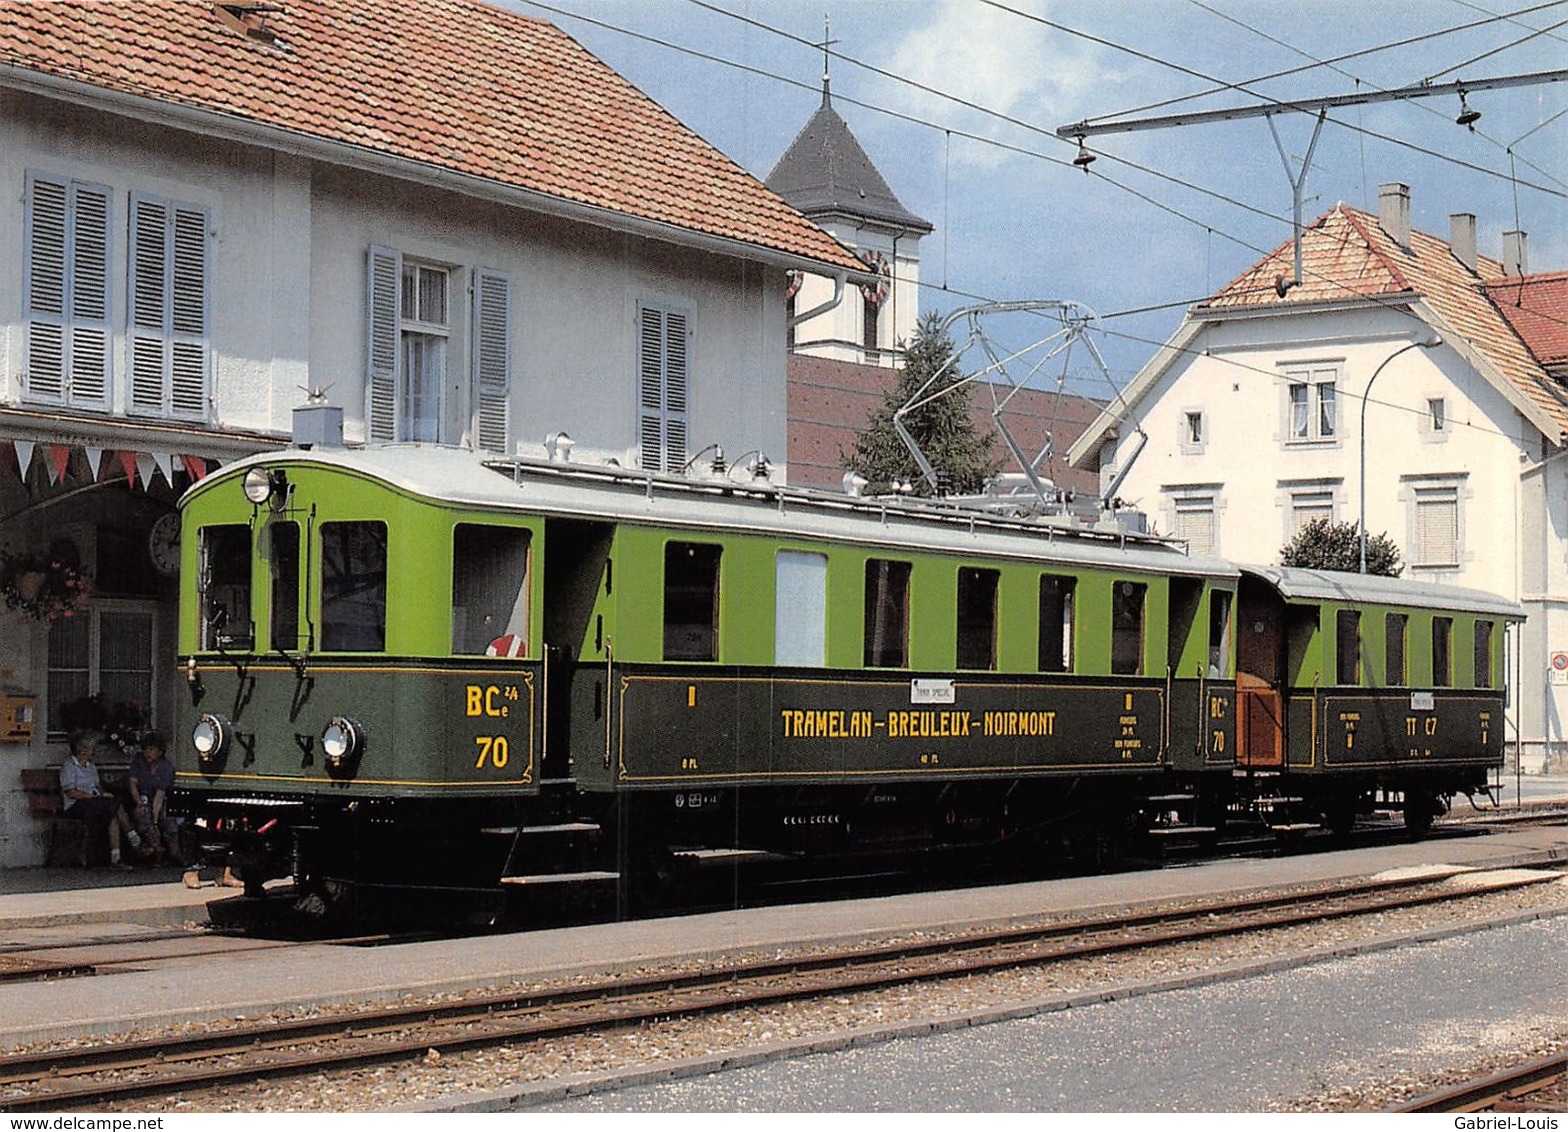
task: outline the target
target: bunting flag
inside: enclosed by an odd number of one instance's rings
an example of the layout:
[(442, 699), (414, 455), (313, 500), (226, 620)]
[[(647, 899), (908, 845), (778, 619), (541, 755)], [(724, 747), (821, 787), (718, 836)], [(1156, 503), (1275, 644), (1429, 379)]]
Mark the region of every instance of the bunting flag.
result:
[(18, 440), (13, 442), (16, 453), (20, 478), (25, 482), (30, 470), (35, 445), (33, 441), (27, 440)]
[(84, 449), (91, 473), (92, 482), (99, 481), (100, 469), (103, 453), (103, 449), (92, 447), (88, 447)]
[(50, 449), (51, 483), (57, 483), (64, 479), (68, 468), (72, 449), (66, 445), (53, 445)]
[(127, 481), (133, 485), (137, 478), (137, 461), (135, 452), (120, 450), (116, 454)]
[(150, 488), (153, 474), (157, 467), (153, 456), (149, 453), (132, 453), (136, 469), (140, 474), (144, 489)]
[(208, 474), (206, 461), (202, 457), (185, 454), (181, 454), (180, 458), (187, 473), (192, 483), (199, 482)]
[(173, 458), (171, 454), (166, 452), (158, 453), (151, 453), (155, 466), (163, 474), (166, 484), (172, 487), (174, 482), (173, 471)]

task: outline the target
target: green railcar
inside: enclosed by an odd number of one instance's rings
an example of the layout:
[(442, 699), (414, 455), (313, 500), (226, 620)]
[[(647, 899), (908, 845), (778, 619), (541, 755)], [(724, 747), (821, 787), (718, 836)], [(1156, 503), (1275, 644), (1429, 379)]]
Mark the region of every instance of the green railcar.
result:
[[(180, 793), (208, 851), (229, 856), (251, 888), (289, 873), (325, 904), (377, 893), (401, 901), (613, 886), (624, 894), (674, 869), (750, 854), (798, 857), (903, 854), (975, 845), (1040, 856), (1143, 834), (1213, 828), (1263, 774), (1250, 758), (1237, 764), (1238, 606), (1259, 607), (1265, 591), (1294, 618), (1306, 607), (1279, 578), (1190, 553), (1175, 543), (1062, 519), (1010, 516), (959, 505), (854, 499), (723, 478), (689, 479), (570, 464), (490, 461), (454, 449), (295, 449), (238, 463), (196, 485), (184, 498), (180, 662), (186, 686), (175, 754)], [(1491, 736), (1422, 789), (1470, 789), (1497, 750)], [(1300, 700), (1281, 672), (1282, 720)], [(1322, 644), (1285, 635), (1291, 657)]]

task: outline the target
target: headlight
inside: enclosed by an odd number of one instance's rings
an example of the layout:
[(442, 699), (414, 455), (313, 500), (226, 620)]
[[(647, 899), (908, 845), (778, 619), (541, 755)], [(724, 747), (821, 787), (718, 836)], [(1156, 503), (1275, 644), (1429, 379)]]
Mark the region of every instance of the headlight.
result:
[(243, 490), (246, 497), (253, 504), (260, 505), (268, 501), (273, 491), (273, 479), (267, 468), (258, 466), (248, 470), (243, 479)]
[(191, 736), (191, 742), (200, 763), (207, 764), (218, 761), (226, 752), (231, 742), (232, 728), (228, 721), (222, 716), (210, 714), (203, 714), (194, 727)]
[(339, 716), (332, 719), (322, 732), (322, 746), (327, 767), (333, 771), (340, 771), (350, 766), (363, 750), (365, 745), (365, 734), (363, 726), (355, 718)]

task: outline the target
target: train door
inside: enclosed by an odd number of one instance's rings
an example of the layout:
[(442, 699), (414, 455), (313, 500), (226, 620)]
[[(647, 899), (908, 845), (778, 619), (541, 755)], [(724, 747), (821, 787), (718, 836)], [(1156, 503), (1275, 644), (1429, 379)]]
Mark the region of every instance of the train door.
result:
[(1285, 604), (1273, 588), (1259, 580), (1243, 574), (1238, 595), (1237, 686), (1237, 730), (1236, 761), (1239, 768), (1282, 768), (1284, 759), (1284, 702), (1282, 690), (1285, 661)]
[(545, 520), (544, 609), (543, 622), (546, 669), (545, 743), (541, 778), (546, 781), (572, 778), (571, 725), (572, 687), (585, 645), (591, 645), (591, 625), (599, 592), (606, 583), (614, 527), (608, 523), (563, 518)]

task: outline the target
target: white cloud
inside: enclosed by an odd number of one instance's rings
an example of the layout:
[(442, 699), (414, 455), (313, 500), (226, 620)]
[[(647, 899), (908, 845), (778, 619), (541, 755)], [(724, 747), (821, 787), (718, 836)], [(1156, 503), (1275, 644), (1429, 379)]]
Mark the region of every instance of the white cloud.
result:
[[(1103, 88), (1110, 74), (1104, 50), (1013, 13), (973, 0), (943, 0), (919, 6), (920, 21), (899, 38), (886, 64), (890, 70), (925, 85), (1042, 128), (1047, 133), (1076, 116), (1091, 92)], [(1027, 131), (907, 87), (900, 87), (897, 96), (909, 112), (987, 137), (992, 137), (1041, 152), (1056, 153), (1060, 144), (1039, 133)], [(1003, 148), (973, 144), (953, 145), (954, 161), (991, 167), (1009, 157)], [(1041, 11), (1041, 5), (1031, 0), (1010, 0), (1021, 11)]]

